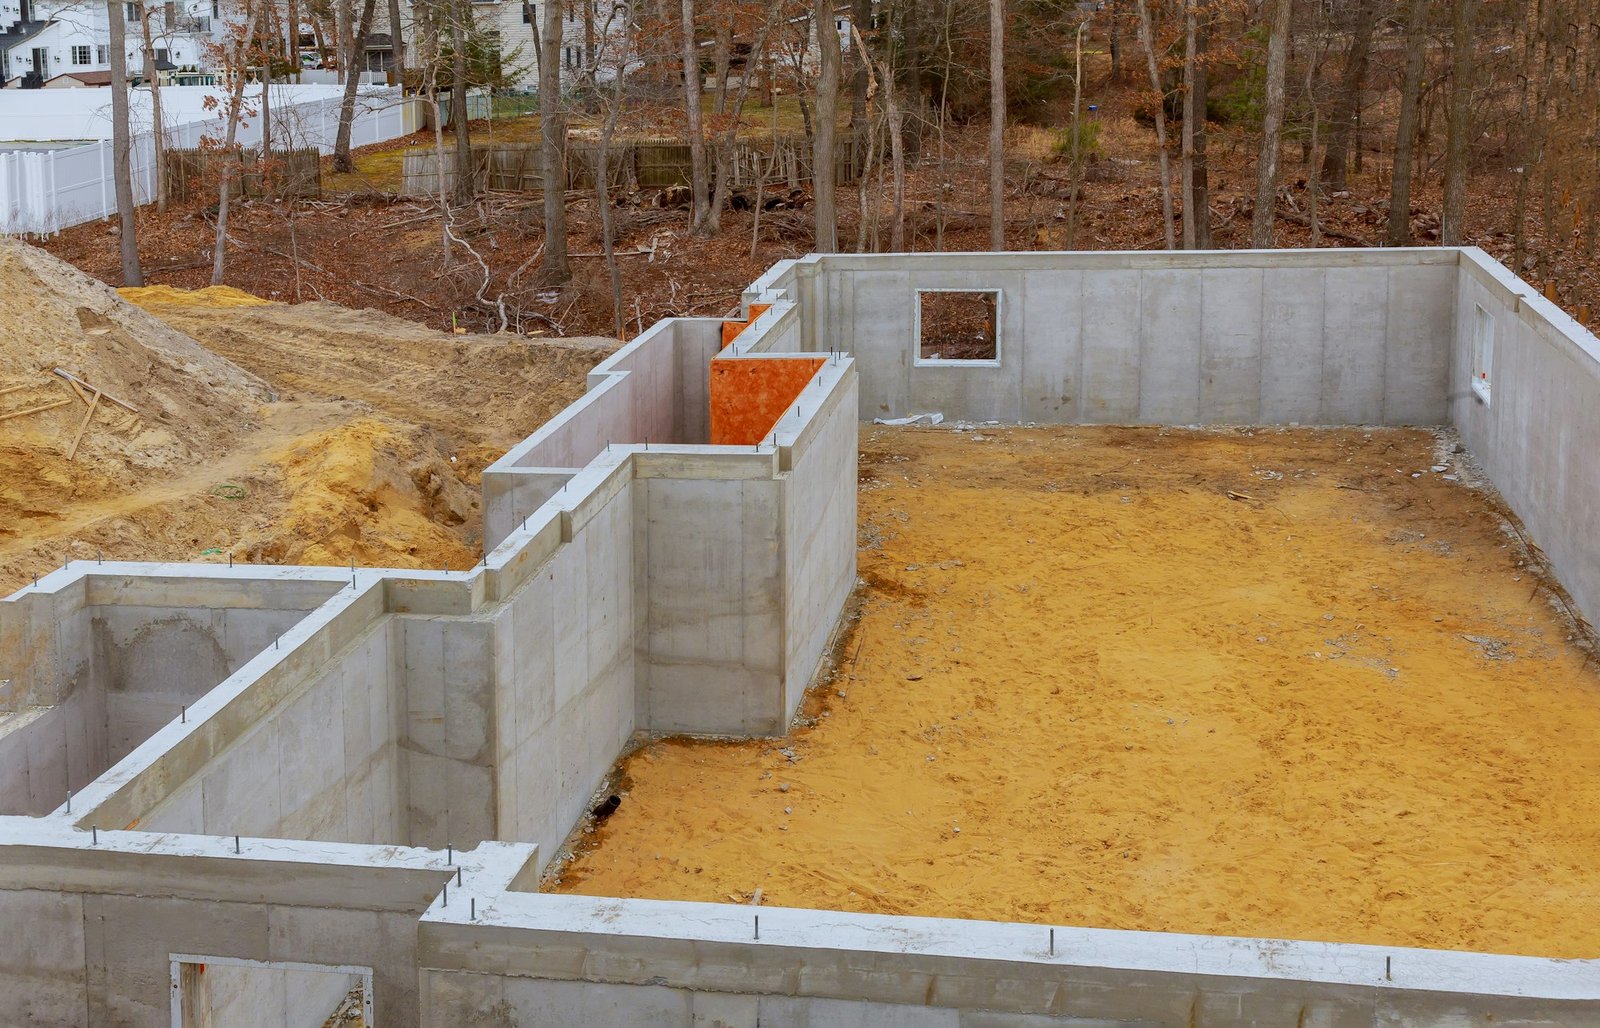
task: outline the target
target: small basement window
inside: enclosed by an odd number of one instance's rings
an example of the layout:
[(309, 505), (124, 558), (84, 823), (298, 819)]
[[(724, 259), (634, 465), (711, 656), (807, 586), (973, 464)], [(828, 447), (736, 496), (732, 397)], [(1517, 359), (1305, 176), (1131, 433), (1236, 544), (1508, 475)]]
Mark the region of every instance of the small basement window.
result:
[(1475, 314), (1471, 372), (1471, 387), (1486, 405), (1491, 399), (1491, 382), (1495, 337), (1495, 323), (1493, 317), (1480, 305), (1475, 307)]
[(917, 291), (917, 364), (983, 364), (998, 366), (1000, 359), (1000, 317), (1001, 295), (999, 290), (949, 290), (935, 289)]

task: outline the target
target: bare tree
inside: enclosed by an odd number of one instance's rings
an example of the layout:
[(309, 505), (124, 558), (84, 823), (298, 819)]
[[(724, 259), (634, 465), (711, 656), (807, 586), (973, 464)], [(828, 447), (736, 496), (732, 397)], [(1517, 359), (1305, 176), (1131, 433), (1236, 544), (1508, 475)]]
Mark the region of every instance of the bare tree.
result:
[(838, 33), (835, 29), (831, 0), (815, 0), (813, 22), (819, 53), (813, 167), (815, 230), (815, 248), (817, 252), (832, 253), (838, 250), (835, 158), (840, 82), (841, 49)]
[(375, 9), (375, 0), (365, 0), (359, 20), (354, 15), (353, 0), (339, 0), (339, 9), (343, 11), (346, 31), (340, 65), (345, 78), (344, 89), (341, 99), (333, 160), (334, 169), (345, 172), (354, 171), (350, 154), (356, 97), (372, 19)]
[(545, 0), (540, 40), (539, 81), (541, 123), (545, 254), (541, 277), (547, 285), (566, 283), (571, 277), (566, 234), (565, 199), (566, 173), (565, 169), (566, 125), (561, 89), (562, 0)]
[(1448, 246), (1460, 245), (1463, 239), (1469, 151), (1473, 127), (1471, 104), (1474, 72), (1474, 30), (1479, 0), (1454, 0), (1451, 66), (1452, 76), (1446, 144), (1444, 198), (1441, 226), (1441, 242)]
[(687, 131), (686, 142), (690, 151), (691, 177), (691, 231), (698, 235), (705, 233), (709, 193), (701, 105), (701, 78), (698, 46), (696, 38), (694, 0), (681, 0), (681, 37), (683, 82)]
[(225, 110), (225, 137), (222, 144), (222, 172), (219, 177), (219, 195), (213, 252), (211, 285), (220, 285), (223, 281), (225, 251), (232, 182), (240, 166), (236, 152), (237, 131), (245, 109), (244, 96), (258, 21), (246, 9), (243, 24), (229, 29), (230, 38), (222, 44), (222, 70), (229, 87)]
[[(451, 7), (451, 31), (452, 45), (451, 78), (452, 82), (451, 103), (452, 124), (455, 140), (455, 161), (454, 202), (460, 206), (470, 205), (475, 195), (475, 168), (471, 148), (467, 91), (468, 81), (468, 40), (472, 15), (471, 0), (456, 0)], [(369, 11), (373, 0), (366, 0)]]
[(150, 91), (152, 111), (152, 151), (155, 198), (158, 212), (165, 213), (167, 204), (166, 183), (164, 121), (162, 113), (160, 75), (157, 63), (152, 26), (152, 8), (148, 3), (140, 6), (143, 53), (143, 79)]
[(1144, 50), (1149, 78), (1155, 101), (1154, 115), (1158, 152), (1158, 168), (1160, 179), (1165, 245), (1168, 250), (1176, 249), (1176, 238), (1170, 168), (1168, 153), (1165, 99), (1156, 51), (1154, 28), (1146, 0), (1135, 0), (1140, 24), (1140, 41)]
[[(1272, 7), (1266, 71), (1264, 120), (1260, 156), (1258, 161), (1255, 205), (1252, 217), (1251, 245), (1258, 249), (1272, 247), (1281, 141), (1285, 109), (1288, 56), (1292, 23), (1293, 0), (1271, 0)], [(1413, 0), (1421, 4), (1427, 0)]]
[(1378, 0), (1360, 0), (1353, 12), (1350, 38), (1342, 70), (1340, 85), (1329, 118), (1330, 124), (1324, 156), (1322, 176), (1331, 192), (1346, 189), (1350, 153), (1355, 134), (1360, 107), (1360, 99), (1372, 48), (1373, 37), (1380, 11)]
[(1005, 0), (989, 0), (990, 36), (989, 59), (990, 88), (989, 179), (990, 203), (990, 246), (993, 251), (1002, 251), (1006, 248), (1005, 217), (1004, 135), (1006, 118), (1005, 77)]
[(129, 100), (126, 73), (126, 32), (122, 0), (107, 0), (113, 124), (113, 168), (121, 231), (120, 242), (123, 282), (127, 287), (144, 285), (138, 251), (135, 216), (135, 206), (131, 177), (131, 135), (129, 121)]
[(1406, 22), (1406, 50), (1395, 143), (1387, 234), (1387, 243), (1392, 246), (1405, 246), (1411, 243), (1410, 218), (1413, 159), (1420, 119), (1422, 81), (1425, 70), (1429, 0), (1409, 0)]
[(391, 59), (396, 83), (403, 86), (406, 67), (406, 49), (402, 21), (401, 0), (387, 0), (389, 29), (391, 45)]

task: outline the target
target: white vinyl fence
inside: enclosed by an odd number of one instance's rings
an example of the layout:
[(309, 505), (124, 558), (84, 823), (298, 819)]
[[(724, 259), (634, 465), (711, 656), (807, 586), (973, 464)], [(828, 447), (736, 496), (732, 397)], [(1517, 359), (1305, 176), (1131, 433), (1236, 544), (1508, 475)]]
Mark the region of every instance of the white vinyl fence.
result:
[[(0, 152), (0, 234), (47, 236), (61, 229), (112, 215), (117, 208), (112, 166), (113, 145), (109, 139), (64, 149)], [(423, 115), (419, 103), (390, 88), (361, 89), (352, 128), (353, 148), (400, 137), (420, 129)], [(272, 107), (273, 147), (314, 147), (325, 153), (332, 153), (338, 127), (339, 99), (333, 97)], [(151, 133), (137, 134), (132, 141), (131, 170), (135, 203), (143, 205), (154, 200), (154, 149)], [(164, 135), (169, 149), (196, 148), (206, 139), (219, 141), (225, 137), (225, 120), (218, 118), (168, 128)], [(259, 116), (240, 123), (236, 141), (243, 146), (258, 145), (262, 136)], [(252, 106), (259, 111), (259, 94)]]

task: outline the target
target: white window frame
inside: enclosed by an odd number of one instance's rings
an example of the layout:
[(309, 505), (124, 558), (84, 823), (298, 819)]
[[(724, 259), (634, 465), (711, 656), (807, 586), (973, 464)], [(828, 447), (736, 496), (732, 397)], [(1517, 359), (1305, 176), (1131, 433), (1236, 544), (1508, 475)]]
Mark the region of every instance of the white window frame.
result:
[[(91, 65), (91, 59), (93, 52), (91, 45), (83, 44), (76, 44), (71, 47), (70, 55), (73, 67), (87, 67)], [(79, 59), (81, 54), (82, 60)]]
[(1470, 382), (1473, 392), (1486, 407), (1491, 401), (1496, 327), (1495, 318), (1481, 305), (1474, 304), (1475, 310), (1471, 354)]
[[(915, 290), (913, 331), (911, 341), (914, 367), (1001, 368), (1003, 359), (1004, 290), (997, 286), (980, 286), (976, 287), (947, 287), (919, 288)], [(991, 359), (970, 359), (922, 358), (922, 295), (931, 293), (992, 293), (995, 298), (995, 357)]]
[(108, 63), (108, 46), (104, 45), (96, 45), (95, 49), (96, 63), (102, 65)]
[(266, 961), (250, 959), (175, 953), (169, 955), (169, 989), (171, 996), (171, 1028), (186, 1028), (183, 1016), (182, 977), (181, 970), (183, 964), (204, 964), (272, 970), (284, 970), (353, 975), (361, 977), (363, 985), (363, 1011), (365, 1024), (376, 1024), (373, 999), (374, 971), (369, 967), (349, 965), (323, 965), (292, 961)]

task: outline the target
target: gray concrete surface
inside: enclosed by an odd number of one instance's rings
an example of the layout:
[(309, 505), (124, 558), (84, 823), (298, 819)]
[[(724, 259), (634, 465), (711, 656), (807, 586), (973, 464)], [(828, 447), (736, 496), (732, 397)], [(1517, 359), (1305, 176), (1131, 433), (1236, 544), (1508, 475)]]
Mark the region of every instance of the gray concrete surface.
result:
[[(800, 345), (807, 351), (847, 350), (858, 359), (862, 381), (860, 414), (864, 420), (938, 411), (950, 420), (1057, 423), (1241, 424), (1436, 424), (1444, 422), (1457, 260), (1453, 250), (1387, 249), (1280, 252), (944, 254), (809, 257), (780, 265), (746, 292), (746, 302), (786, 298), (803, 311)], [(915, 359), (916, 295), (922, 289), (992, 289), (1002, 292), (1000, 366), (919, 365)]]
[[(1462, 251), (1454, 318), (1455, 328), (1450, 375), (1450, 422), (1554, 567), (1563, 585), (1591, 622), (1600, 617), (1600, 436), (1600, 341), (1526, 283), (1517, 278), (1479, 249)], [(1471, 386), (1472, 352), (1478, 308), (1483, 310), (1494, 330), (1492, 385), (1487, 403)]]

